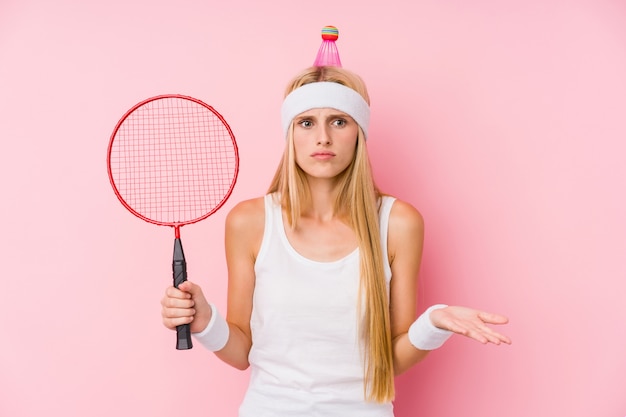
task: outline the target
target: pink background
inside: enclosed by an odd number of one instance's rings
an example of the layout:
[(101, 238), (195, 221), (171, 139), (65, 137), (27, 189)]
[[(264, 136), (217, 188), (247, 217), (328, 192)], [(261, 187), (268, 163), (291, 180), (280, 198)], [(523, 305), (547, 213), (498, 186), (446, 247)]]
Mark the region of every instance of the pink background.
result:
[(515, 342), (511, 347), (483, 346), (458, 337), (398, 380), (397, 416), (570, 417), (626, 416), (626, 163), (626, 6), (622, 0), (439, 1), (435, 0), (342, 1), (320, 0), (299, 5), (292, 0), (247, 1), (153, 0), (105, 1), (54, 0), (2, 0), (0, 7), (0, 161), (3, 279), (0, 301), (0, 416), (234, 416), (249, 376), (228, 367), (200, 348), (181, 353), (174, 349), (174, 335), (161, 326), (159, 299), (171, 279), (172, 230), (146, 224), (127, 213), (114, 197), (106, 173), (106, 149), (110, 133), (121, 115), (139, 100), (162, 93), (189, 94), (210, 103), (225, 115), (238, 138), (242, 168), (235, 192), (221, 213), (182, 231), (191, 276), (223, 311), (226, 295), (223, 231), (224, 214), (236, 202), (265, 192), (283, 146), (278, 115), (283, 89), (291, 75), (313, 62), (322, 25), (339, 26), (342, 63), (366, 78), (372, 98), (371, 154), (381, 188), (416, 205), (426, 217), (427, 230), (420, 296), (421, 309), (434, 302), (469, 305), (508, 314), (512, 322), (504, 329)]

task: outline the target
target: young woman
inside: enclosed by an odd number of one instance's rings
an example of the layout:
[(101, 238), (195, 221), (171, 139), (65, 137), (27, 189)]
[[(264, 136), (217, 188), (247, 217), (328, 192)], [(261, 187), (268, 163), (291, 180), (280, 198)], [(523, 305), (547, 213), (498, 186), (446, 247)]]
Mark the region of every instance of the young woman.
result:
[(367, 152), (369, 100), (365, 85), (357, 75), (339, 67), (315, 66), (304, 71), (289, 84), (281, 112), (286, 142), (283, 156), (267, 195), (237, 204), (226, 218), (226, 254), (229, 280), (227, 320), (205, 298), (200, 287), (188, 280), (177, 288), (169, 287), (162, 301), (163, 324), (169, 329), (188, 323), (197, 340), (225, 362), (239, 369), (251, 368), (250, 385), (240, 409), (240, 417), (287, 416), (330, 416), (393, 417), (394, 376), (406, 371), (455, 332), (483, 343), (510, 343), (510, 339), (487, 326), (506, 323), (506, 317), (463, 307), (434, 305), (417, 318), (416, 293), (423, 241), (423, 220), (419, 212), (409, 204), (381, 193), (374, 184)]

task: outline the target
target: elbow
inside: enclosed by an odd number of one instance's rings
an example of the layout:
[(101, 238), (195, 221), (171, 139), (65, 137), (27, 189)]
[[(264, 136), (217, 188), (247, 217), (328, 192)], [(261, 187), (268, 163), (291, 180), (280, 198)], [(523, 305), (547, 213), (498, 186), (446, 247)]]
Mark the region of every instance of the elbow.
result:
[(411, 368), (410, 366), (401, 366), (397, 364), (394, 364), (394, 376), (398, 376), (401, 375)]
[(408, 341), (408, 337), (404, 339), (398, 339), (394, 345), (393, 364), (394, 375), (398, 376), (404, 373), (423, 360), (427, 357), (430, 351), (417, 349), (409, 343), (401, 343), (400, 340)]
[(246, 361), (241, 363), (232, 364), (232, 366), (241, 371), (244, 371), (248, 369), (249, 367), (249, 363), (250, 362)]
[(222, 352), (215, 352), (218, 358), (232, 367), (238, 370), (244, 371), (244, 370), (248, 369), (250, 365), (247, 357), (239, 356), (239, 357), (232, 355), (226, 355)]

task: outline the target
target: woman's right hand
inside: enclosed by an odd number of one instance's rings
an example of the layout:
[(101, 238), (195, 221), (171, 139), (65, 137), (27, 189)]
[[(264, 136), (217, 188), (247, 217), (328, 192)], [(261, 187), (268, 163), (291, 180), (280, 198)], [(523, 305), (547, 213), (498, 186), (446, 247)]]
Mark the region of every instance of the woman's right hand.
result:
[(190, 329), (192, 333), (198, 333), (205, 329), (211, 318), (212, 314), (212, 310), (209, 304), (204, 297), (202, 290), (199, 286), (189, 281), (185, 281), (176, 288), (172, 286), (167, 288), (164, 296), (161, 301), (162, 309), (162, 321), (165, 327), (169, 329), (175, 329), (178, 325), (190, 324)]

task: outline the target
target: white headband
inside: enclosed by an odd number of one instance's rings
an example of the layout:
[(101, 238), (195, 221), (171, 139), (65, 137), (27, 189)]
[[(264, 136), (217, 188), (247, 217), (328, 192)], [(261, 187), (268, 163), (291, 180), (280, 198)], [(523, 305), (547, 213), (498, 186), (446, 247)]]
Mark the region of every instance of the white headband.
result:
[(361, 128), (367, 138), (370, 115), (370, 111), (369, 106), (362, 96), (354, 90), (350, 88), (335, 82), (316, 82), (303, 85), (290, 93), (283, 102), (281, 112), (282, 125), (284, 135), (286, 136), (290, 125), (293, 119), (299, 114), (315, 108), (332, 108), (344, 112), (353, 118)]

